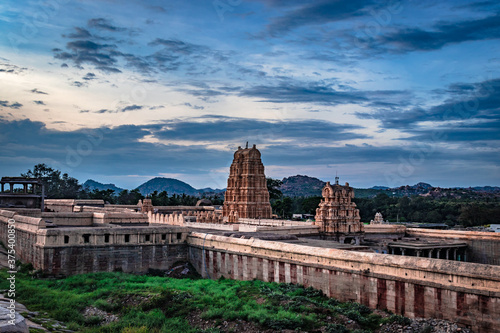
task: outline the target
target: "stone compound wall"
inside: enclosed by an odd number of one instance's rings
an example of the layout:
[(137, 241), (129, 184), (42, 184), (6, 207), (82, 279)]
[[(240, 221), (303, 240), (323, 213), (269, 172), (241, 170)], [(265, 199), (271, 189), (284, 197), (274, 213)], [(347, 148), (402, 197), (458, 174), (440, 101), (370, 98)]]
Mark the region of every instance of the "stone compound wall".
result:
[(471, 327), (476, 332), (500, 332), (500, 267), (470, 263), (456, 262), (434, 259), (396, 256), (345, 251), (258, 240), (245, 240), (192, 232), (187, 239), (189, 246), (189, 260), (204, 277), (216, 279), (222, 276), (242, 280), (258, 279), (266, 281), (297, 283), (320, 289), (327, 295), (343, 301), (356, 301), (372, 308), (385, 309), (410, 317), (428, 317), (452, 320)]
[(451, 240), (466, 242), (468, 246), (467, 251), (468, 261), (485, 264), (494, 265), (500, 265), (500, 233), (486, 232), (457, 231), (449, 230), (436, 230), (424, 229), (408, 228), (406, 231), (407, 235), (413, 237), (426, 238), (441, 239), (450, 241)]
[(188, 229), (183, 227), (173, 226), (142, 226), (124, 227), (120, 226), (108, 227), (91, 226), (87, 227), (69, 227), (47, 228), (43, 219), (17, 215), (13, 212), (0, 210), (0, 240), (6, 244), (8, 219), (14, 219), (16, 228), (16, 257), (23, 261), (32, 263), (34, 267), (52, 275), (68, 275), (92, 272), (121, 270), (125, 272), (141, 273), (146, 272), (149, 268), (167, 270), (174, 262), (187, 260), (187, 247), (186, 240)]

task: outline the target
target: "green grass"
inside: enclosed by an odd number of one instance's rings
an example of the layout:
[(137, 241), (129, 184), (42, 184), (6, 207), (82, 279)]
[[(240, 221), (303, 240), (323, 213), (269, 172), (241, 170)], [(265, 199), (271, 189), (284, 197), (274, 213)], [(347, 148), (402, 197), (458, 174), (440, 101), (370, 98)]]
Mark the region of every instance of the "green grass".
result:
[[(285, 329), (310, 330), (325, 327), (327, 332), (349, 332), (341, 323), (332, 322), (341, 315), (358, 323), (363, 330), (372, 331), (385, 321), (365, 306), (355, 303), (341, 303), (334, 299), (327, 298), (321, 291), (292, 284), (229, 280), (181, 279), (128, 274), (116, 272), (77, 275), (62, 279), (34, 279), (29, 274), (18, 273), (16, 284), (17, 291), (16, 300), (24, 304), (32, 311), (46, 312), (49, 317), (65, 323), (69, 328), (81, 332), (184, 332), (218, 332), (217, 323), (239, 320), (251, 322), (260, 327), (279, 331)], [(83, 311), (88, 305), (118, 316), (119, 320), (102, 326), (102, 318), (96, 317), (84, 318)], [(214, 326), (204, 331), (190, 325), (187, 319), (194, 314), (199, 315), (203, 320), (212, 322)], [(0, 288), (7, 288), (6, 273), (4, 269), (0, 274)], [(403, 320), (402, 317), (393, 317), (393, 321)]]

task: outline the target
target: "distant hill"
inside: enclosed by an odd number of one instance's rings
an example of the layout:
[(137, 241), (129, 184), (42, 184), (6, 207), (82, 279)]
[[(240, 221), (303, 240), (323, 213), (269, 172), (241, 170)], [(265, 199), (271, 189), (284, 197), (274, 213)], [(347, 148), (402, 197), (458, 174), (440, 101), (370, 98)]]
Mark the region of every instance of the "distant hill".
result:
[(321, 196), (321, 192), (326, 183), (320, 179), (303, 175), (297, 175), (295, 176), (287, 177), (282, 180), (283, 184), (280, 188), (284, 196), (296, 197), (301, 196)]
[(110, 183), (109, 184), (105, 184), (95, 181), (91, 179), (89, 179), (83, 184), (83, 188), (92, 191), (95, 189), (100, 190), (107, 190), (109, 189), (114, 190), (114, 194), (118, 194), (125, 189), (121, 188), (120, 188)]
[(374, 186), (369, 189), (378, 190), (387, 190), (391, 188), (384, 186)]
[(146, 195), (152, 193), (156, 191), (160, 192), (165, 191), (170, 195), (177, 194), (196, 195), (200, 192), (194, 188), (190, 185), (182, 181), (176, 179), (170, 178), (157, 177), (148, 181), (137, 187), (142, 195)]

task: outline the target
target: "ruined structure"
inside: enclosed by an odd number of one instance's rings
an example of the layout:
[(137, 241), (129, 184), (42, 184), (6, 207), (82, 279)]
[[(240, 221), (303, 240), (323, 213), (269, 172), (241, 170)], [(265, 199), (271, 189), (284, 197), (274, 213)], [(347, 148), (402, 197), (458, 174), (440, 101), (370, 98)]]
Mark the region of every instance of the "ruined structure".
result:
[(363, 237), (363, 224), (360, 220), (360, 215), (355, 203), (350, 200), (354, 197), (354, 190), (347, 182), (344, 187), (339, 184), (337, 176), (333, 187), (328, 181), (322, 191), (323, 200), (320, 203), (316, 211), (315, 224), (320, 227), (320, 231), (325, 238), (332, 239), (342, 243), (349, 243), (354, 242), (359, 245)]
[(0, 193), (0, 207), (13, 207), (36, 208), (44, 207), (44, 188), (43, 184), (40, 180), (35, 178), (15, 177), (3, 177), (0, 181), (1, 190)]
[(233, 223), (238, 222), (238, 218), (267, 219), (271, 218), (272, 211), (269, 199), (269, 193), (267, 189), (267, 183), (264, 172), (264, 167), (261, 160), (261, 154), (254, 144), (253, 147), (242, 149), (240, 146), (234, 154), (234, 158), (230, 168), (230, 175), (229, 175), (223, 210), (224, 221)]

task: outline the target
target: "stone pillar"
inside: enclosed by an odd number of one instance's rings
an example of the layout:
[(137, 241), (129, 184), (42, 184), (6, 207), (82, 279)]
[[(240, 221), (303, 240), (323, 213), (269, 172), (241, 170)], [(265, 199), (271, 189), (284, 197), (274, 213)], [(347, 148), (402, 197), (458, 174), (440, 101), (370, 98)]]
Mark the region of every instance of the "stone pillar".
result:
[(417, 257), (420, 257), (421, 256), (421, 252), (423, 251), (420, 250), (415, 251), (417, 252)]
[(449, 253), (450, 249), (448, 248), (446, 248), (446, 260), (449, 260)]
[(402, 255), (403, 256), (405, 256), (405, 249), (401, 249)]
[(440, 259), (440, 255), (441, 249), (437, 249), (437, 251), (436, 258)]
[(453, 260), (457, 260), (457, 250), (455, 247), (453, 250)]
[(434, 249), (429, 249), (429, 252), (428, 257), (431, 258), (432, 258), (433, 250)]

